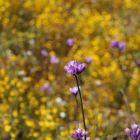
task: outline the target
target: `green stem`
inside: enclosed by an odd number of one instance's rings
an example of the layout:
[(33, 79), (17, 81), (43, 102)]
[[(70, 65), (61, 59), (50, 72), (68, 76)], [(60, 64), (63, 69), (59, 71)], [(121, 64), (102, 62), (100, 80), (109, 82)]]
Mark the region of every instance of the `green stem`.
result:
[(75, 113), (75, 119), (77, 123), (78, 121), (78, 105), (79, 103), (78, 102), (77, 95), (75, 95), (76, 104)]
[[(75, 74), (75, 77), (77, 85), (80, 98), (81, 109), (83, 121), (83, 123), (85, 131), (86, 131), (86, 126), (85, 117), (83, 105), (83, 102), (81, 93), (78, 80), (78, 78)], [(86, 134), (85, 136), (85, 140), (86, 140)]]

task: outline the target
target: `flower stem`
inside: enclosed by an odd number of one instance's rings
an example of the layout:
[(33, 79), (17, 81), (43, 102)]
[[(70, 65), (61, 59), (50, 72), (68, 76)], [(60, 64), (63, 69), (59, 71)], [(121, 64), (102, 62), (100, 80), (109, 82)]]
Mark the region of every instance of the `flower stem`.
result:
[(77, 123), (78, 121), (78, 114), (77, 116), (78, 112), (78, 103), (79, 105), (77, 97), (75, 94), (76, 105), (75, 112), (75, 117), (74, 117), (76, 121)]
[[(86, 131), (86, 125), (84, 112), (83, 103), (82, 97), (79, 85), (78, 78), (75, 74), (75, 77), (77, 85), (80, 98), (81, 109), (82, 113), (83, 123), (85, 131)], [(86, 140), (86, 134), (85, 136), (85, 140)]]
[(126, 94), (123, 90), (120, 90), (120, 94), (121, 92), (123, 99), (124, 97), (124, 102), (127, 108), (130, 119), (133, 124), (134, 122), (134, 120), (133, 115), (130, 108), (129, 104), (129, 100)]

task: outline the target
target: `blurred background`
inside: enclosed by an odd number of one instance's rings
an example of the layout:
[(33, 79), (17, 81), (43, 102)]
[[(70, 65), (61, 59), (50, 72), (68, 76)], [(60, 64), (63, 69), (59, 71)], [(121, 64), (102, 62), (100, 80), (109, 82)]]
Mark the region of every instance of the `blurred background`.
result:
[[(66, 73), (63, 68), (69, 61), (74, 59), (86, 63), (87, 67), (85, 71), (79, 76), (82, 93), (84, 99), (84, 103), (88, 133), (92, 140), (116, 140), (127, 139), (123, 132), (125, 127), (130, 126), (133, 121), (139, 124), (140, 110), (140, 82), (140, 8), (139, 10), (140, 0), (0, 0), (0, 125), (0, 140), (71, 140), (70, 136), (75, 128), (81, 127), (83, 123), (75, 121), (75, 116), (81, 119), (81, 115), (75, 112), (75, 108), (76, 104), (73, 96), (69, 92), (69, 88), (76, 85), (74, 78)], [(121, 42), (120, 48), (115, 47), (116, 43)]]

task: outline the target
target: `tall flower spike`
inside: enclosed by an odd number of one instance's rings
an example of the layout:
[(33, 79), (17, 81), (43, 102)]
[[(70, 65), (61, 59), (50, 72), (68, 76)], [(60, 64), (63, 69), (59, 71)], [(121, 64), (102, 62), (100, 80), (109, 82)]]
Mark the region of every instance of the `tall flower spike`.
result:
[(78, 75), (85, 70), (86, 67), (84, 63), (81, 63), (75, 60), (73, 60), (69, 62), (67, 66), (64, 67), (64, 70), (70, 74), (73, 75)]

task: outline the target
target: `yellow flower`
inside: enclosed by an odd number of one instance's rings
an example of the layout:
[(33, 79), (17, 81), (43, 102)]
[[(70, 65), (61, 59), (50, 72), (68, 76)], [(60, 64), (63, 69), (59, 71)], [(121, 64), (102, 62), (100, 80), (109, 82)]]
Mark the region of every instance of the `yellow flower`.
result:
[(136, 104), (133, 102), (132, 102), (128, 105), (130, 105), (130, 108), (132, 112), (135, 112), (136, 110)]
[(18, 113), (15, 109), (12, 113), (13, 117), (16, 117), (14, 118), (18, 117)]
[(7, 132), (9, 132), (11, 130), (11, 126), (7, 124), (7, 125), (4, 126), (4, 130)]
[(28, 127), (34, 128), (35, 126), (35, 122), (34, 124), (33, 120), (27, 119), (26, 118), (25, 123)]

